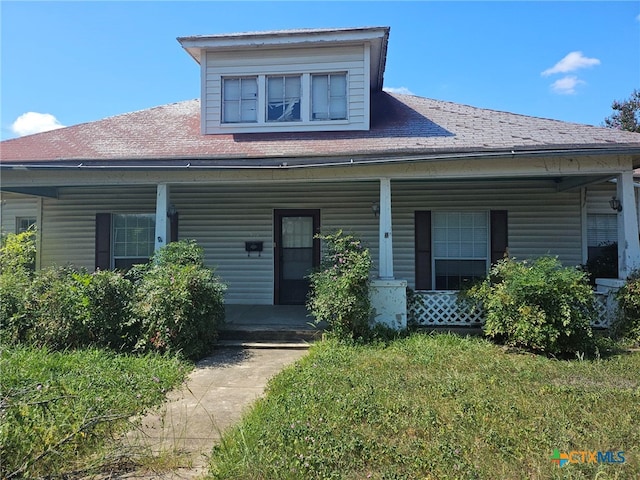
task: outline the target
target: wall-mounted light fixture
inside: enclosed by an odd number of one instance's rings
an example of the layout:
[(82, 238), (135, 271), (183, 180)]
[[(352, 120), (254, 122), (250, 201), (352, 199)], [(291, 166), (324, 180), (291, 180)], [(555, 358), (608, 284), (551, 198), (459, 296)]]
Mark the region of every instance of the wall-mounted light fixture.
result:
[(374, 202), (371, 207), (375, 218), (378, 218), (379, 216), (380, 210), (380, 206), (378, 202)]
[(168, 209), (167, 212), (167, 217), (169, 218), (173, 218), (177, 213), (177, 209), (176, 209), (175, 205), (171, 204)]
[(610, 206), (614, 211), (621, 212), (622, 210), (622, 205), (619, 199), (614, 196), (614, 198), (613, 196), (609, 202)]

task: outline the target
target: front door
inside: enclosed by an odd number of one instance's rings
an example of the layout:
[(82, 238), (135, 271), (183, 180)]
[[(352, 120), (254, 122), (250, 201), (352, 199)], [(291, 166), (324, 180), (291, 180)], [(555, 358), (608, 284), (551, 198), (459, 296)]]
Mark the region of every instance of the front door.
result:
[(284, 305), (302, 305), (306, 303), (307, 296), (309, 289), (309, 281), (307, 277), (320, 262), (320, 243), (318, 239), (314, 239), (314, 235), (319, 232), (320, 222), (320, 210), (276, 210), (274, 217), (274, 227), (275, 249), (274, 253), (275, 267), (275, 282), (274, 303)]

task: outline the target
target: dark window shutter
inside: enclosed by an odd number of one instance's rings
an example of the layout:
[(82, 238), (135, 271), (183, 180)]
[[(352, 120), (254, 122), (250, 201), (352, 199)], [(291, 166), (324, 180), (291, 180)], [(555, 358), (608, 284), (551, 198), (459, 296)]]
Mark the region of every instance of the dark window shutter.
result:
[(178, 240), (179, 213), (177, 211), (170, 216), (170, 242), (177, 242)]
[(107, 270), (111, 269), (111, 214), (107, 213), (96, 213), (95, 230), (95, 265), (96, 269)]
[(415, 284), (416, 290), (432, 290), (431, 232), (431, 211), (415, 211)]
[(507, 210), (493, 210), (490, 212), (491, 232), (491, 263), (494, 263), (505, 257), (508, 247), (508, 215)]

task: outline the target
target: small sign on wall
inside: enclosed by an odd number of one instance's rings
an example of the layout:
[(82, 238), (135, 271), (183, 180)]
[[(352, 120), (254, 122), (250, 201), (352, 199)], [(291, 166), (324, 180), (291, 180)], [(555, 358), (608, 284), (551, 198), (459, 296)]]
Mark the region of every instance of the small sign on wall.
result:
[(246, 241), (245, 244), (245, 249), (248, 255), (248, 257), (250, 257), (252, 253), (258, 253), (258, 257), (260, 257), (263, 250), (263, 242), (261, 241)]

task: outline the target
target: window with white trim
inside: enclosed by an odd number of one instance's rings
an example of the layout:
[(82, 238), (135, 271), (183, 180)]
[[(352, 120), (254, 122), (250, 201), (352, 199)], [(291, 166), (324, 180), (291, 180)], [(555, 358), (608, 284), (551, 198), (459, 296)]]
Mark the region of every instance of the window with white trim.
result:
[(16, 234), (22, 233), (30, 229), (31, 227), (36, 225), (36, 217), (16, 217)]
[(222, 115), (223, 123), (236, 123), (257, 122), (258, 100), (258, 86), (257, 77), (247, 77), (223, 78)]
[(346, 73), (333, 73), (329, 74), (316, 74), (312, 75), (312, 120), (338, 120), (347, 119), (347, 77)]
[(432, 222), (433, 254), (433, 266), (434, 284), (436, 290), (457, 290), (470, 283), (485, 277), (488, 271), (489, 259), (489, 225), (488, 212), (471, 211), (467, 212), (455, 211), (434, 211)]
[(155, 244), (154, 240), (155, 234), (155, 214), (113, 214), (112, 219), (112, 256), (115, 269), (127, 269), (135, 264), (146, 263), (153, 253)]
[(301, 75), (288, 76), (271, 76), (267, 77), (267, 121), (286, 122), (301, 120)]

